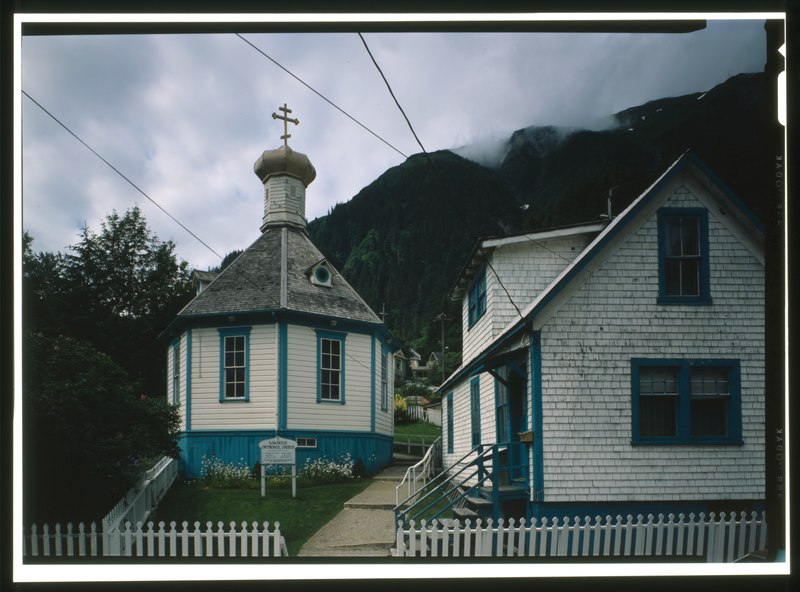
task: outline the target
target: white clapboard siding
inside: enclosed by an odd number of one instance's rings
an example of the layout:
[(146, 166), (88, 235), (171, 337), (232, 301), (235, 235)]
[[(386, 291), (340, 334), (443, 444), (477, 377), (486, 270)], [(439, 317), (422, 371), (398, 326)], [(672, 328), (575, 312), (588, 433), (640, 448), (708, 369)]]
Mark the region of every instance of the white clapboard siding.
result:
[(346, 333), (344, 346), (344, 372), (345, 384), (344, 391), (345, 403), (333, 402), (317, 402), (318, 365), (317, 360), (317, 333), (312, 327), (289, 325), (287, 331), (288, 336), (287, 403), (287, 427), (291, 429), (306, 429), (352, 431), (368, 431), (371, 426), (371, 347), (371, 336), (357, 333)]
[(277, 382), (276, 329), (274, 324), (252, 325), (249, 341), (249, 401), (234, 401), (220, 402), (220, 337), (217, 329), (194, 329), (192, 335), (191, 426), (193, 430), (224, 429), (236, 428), (243, 429), (262, 429), (275, 427)]
[(529, 520), (499, 519), (496, 524), (490, 519), (471, 521), (450, 520), (404, 524), (398, 523), (394, 556), (431, 556), (473, 557), (488, 556), (547, 557), (671, 557), (677, 561), (703, 558), (709, 562), (732, 562), (752, 553), (766, 548), (767, 525), (764, 513), (738, 514), (680, 515), (638, 516), (596, 517)]

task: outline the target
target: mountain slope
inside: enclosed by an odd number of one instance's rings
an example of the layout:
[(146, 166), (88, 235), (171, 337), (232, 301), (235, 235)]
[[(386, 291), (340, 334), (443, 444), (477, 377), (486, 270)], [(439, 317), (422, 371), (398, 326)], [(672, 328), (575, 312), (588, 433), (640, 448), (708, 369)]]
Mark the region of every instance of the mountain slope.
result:
[(765, 195), (770, 182), (764, 133), (764, 74), (741, 74), (709, 91), (653, 101), (615, 114), (620, 126), (603, 131), (568, 130), (547, 126), (531, 127), (516, 131), (509, 138), (504, 159), (492, 169), (444, 151), (411, 157), (401, 165), (388, 170), (351, 200), (334, 208), (329, 214), (308, 224), (312, 239), (379, 315), (385, 306), (387, 324), (395, 335), (424, 354), (439, 349), (440, 326), (432, 318), (444, 310), (455, 322), (448, 323), (447, 342), (451, 351), (460, 351), (460, 304), (448, 302), (446, 297), (478, 237), (564, 225), (591, 220), (606, 212), (610, 188), (614, 213), (619, 213), (687, 149), (693, 150), (740, 197), (763, 218)]

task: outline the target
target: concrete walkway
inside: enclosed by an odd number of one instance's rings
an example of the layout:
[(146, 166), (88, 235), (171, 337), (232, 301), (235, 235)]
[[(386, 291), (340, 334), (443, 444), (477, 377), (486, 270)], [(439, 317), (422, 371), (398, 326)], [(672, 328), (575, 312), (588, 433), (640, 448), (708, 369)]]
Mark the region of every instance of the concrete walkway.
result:
[(315, 557), (334, 556), (363, 556), (386, 557), (391, 556), (390, 550), (395, 542), (394, 518), (392, 510), (395, 505), (395, 489), (405, 474), (408, 465), (390, 465), (373, 478), (373, 482), (363, 491), (344, 503), (344, 508), (335, 517), (312, 536), (299, 551), (298, 556)]

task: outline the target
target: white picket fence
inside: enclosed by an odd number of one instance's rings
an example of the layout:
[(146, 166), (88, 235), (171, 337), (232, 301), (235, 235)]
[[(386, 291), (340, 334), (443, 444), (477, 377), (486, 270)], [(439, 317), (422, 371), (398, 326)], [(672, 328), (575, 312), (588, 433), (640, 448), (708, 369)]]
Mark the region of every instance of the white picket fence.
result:
[[(133, 524), (140, 522), (144, 523), (166, 493), (176, 478), (178, 470), (178, 460), (165, 456), (149, 470), (142, 475), (138, 484), (129, 490), (123, 499), (119, 501), (102, 520), (102, 531), (105, 535), (116, 530), (120, 530), (125, 522), (129, 522)], [(105, 548), (109, 545), (108, 539), (104, 539)]]
[(723, 512), (717, 517), (714, 513), (694, 515), (674, 514), (643, 517), (639, 515), (636, 520), (629, 514), (625, 523), (621, 516), (590, 519), (573, 518), (532, 520), (526, 524), (525, 519), (504, 521), (500, 519), (495, 526), (490, 518), (485, 523), (478, 519), (474, 525), (467, 519), (462, 526), (458, 520), (433, 521), (430, 525), (423, 520), (418, 527), (412, 520), (406, 527), (399, 521), (396, 533), (396, 546), (392, 551), (395, 556), (444, 556), (461, 557), (484, 556), (571, 557), (705, 557), (708, 562), (732, 562), (749, 553), (766, 548), (766, 519), (764, 514), (751, 513), (749, 519), (745, 512), (728, 516)]
[(179, 527), (173, 520), (167, 529), (163, 521), (155, 525), (152, 521), (144, 525), (140, 522), (133, 526), (127, 521), (123, 530), (100, 533), (96, 532), (96, 525), (92, 522), (88, 531), (81, 522), (76, 530), (70, 522), (63, 531), (59, 523), (51, 530), (46, 523), (40, 530), (35, 523), (23, 536), (23, 557), (79, 557), (120, 556), (190, 558), (199, 557), (269, 557), (288, 556), (285, 540), (281, 534), (279, 521), (274, 523), (271, 531), (269, 522), (247, 524), (231, 522), (227, 531), (223, 522), (217, 522), (215, 531), (213, 522), (194, 522), (193, 529), (185, 520)]

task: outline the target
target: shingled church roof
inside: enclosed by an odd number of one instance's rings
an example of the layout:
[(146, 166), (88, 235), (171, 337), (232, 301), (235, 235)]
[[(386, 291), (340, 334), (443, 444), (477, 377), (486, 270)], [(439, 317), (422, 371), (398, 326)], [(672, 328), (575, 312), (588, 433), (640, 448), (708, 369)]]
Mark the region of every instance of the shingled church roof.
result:
[[(265, 312), (283, 309), (291, 311), (324, 315), (336, 318), (374, 323), (381, 323), (379, 318), (335, 269), (326, 260), (303, 230), (287, 227), (270, 227), (179, 313), (179, 318), (183, 317)], [(324, 262), (331, 273), (330, 286), (313, 284), (309, 275), (313, 267)], [(282, 248), (282, 234), (285, 229), (286, 243)], [(282, 286), (285, 292), (283, 303), (281, 298)]]

